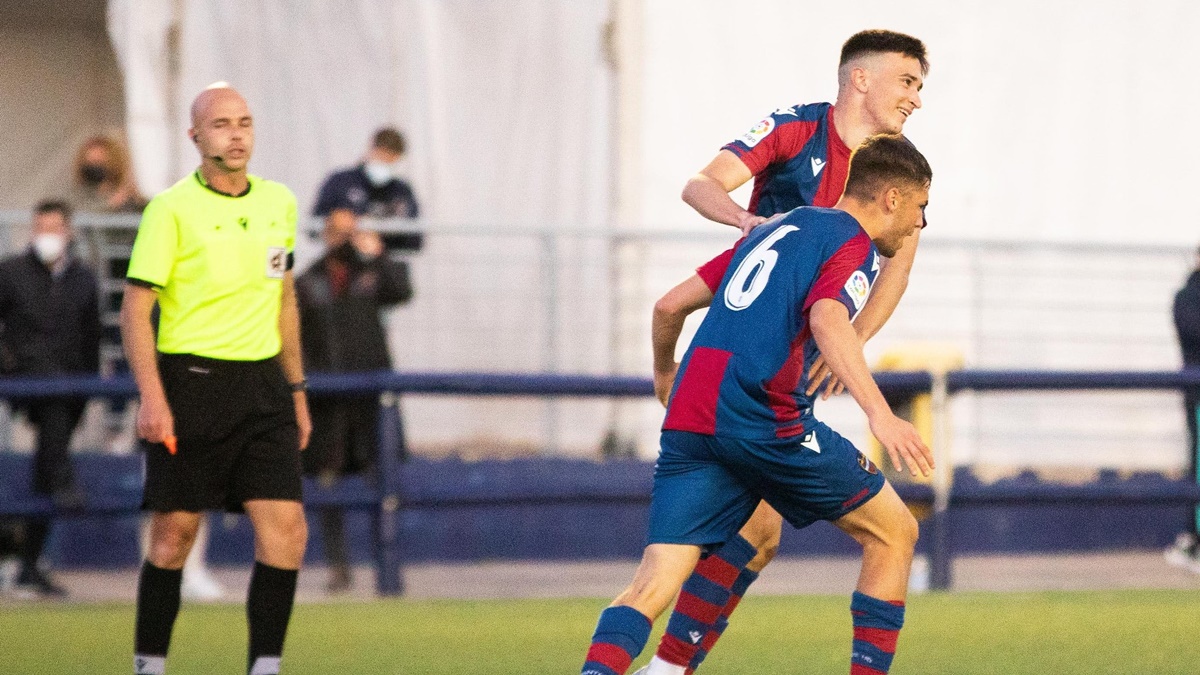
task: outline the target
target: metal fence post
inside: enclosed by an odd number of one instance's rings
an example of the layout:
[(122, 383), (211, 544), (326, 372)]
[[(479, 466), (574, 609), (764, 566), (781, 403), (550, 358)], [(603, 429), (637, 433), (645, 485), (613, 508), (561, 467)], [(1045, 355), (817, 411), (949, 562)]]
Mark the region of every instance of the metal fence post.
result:
[[(542, 358), (544, 373), (558, 373), (561, 364), (559, 335), (561, 320), (561, 306), (562, 296), (559, 286), (559, 259), (556, 233), (548, 231), (540, 235), (542, 254), (542, 276), (545, 293), (543, 300), (545, 304), (544, 350)], [(545, 404), (543, 425), (544, 441), (541, 451), (543, 455), (552, 455), (560, 451), (561, 437), (559, 422), (560, 407), (555, 398), (548, 398)]]
[(933, 476), (933, 513), (931, 518), (932, 538), (930, 553), (930, 588), (936, 590), (949, 590), (952, 585), (952, 572), (953, 554), (951, 540), (949, 506), (951, 486), (954, 470), (951, 457), (949, 439), (949, 401), (946, 372), (932, 372), (931, 403), (933, 422), (933, 446), (935, 465)]
[(401, 547), (402, 503), (400, 454), (407, 454), (399, 409), (399, 398), (394, 392), (382, 392), (379, 398), (378, 437), (379, 459), (378, 500), (374, 513), (373, 521), (376, 546), (376, 593), (381, 596), (398, 596), (404, 593)]

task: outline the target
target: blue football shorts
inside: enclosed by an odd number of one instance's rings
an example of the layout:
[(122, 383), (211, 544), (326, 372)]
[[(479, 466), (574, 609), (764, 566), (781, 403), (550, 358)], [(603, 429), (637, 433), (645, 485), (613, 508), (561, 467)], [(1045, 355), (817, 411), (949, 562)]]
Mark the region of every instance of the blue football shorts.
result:
[(732, 538), (748, 520), (761, 499), (766, 501), (797, 529), (803, 528), (819, 520), (835, 520), (864, 504), (884, 487), (884, 475), (849, 441), (819, 421), (814, 423), (804, 434), (784, 439), (758, 440), (735, 439), (678, 431), (662, 431), (660, 455), (656, 464), (650, 514), (648, 543), (674, 543), (714, 547)]

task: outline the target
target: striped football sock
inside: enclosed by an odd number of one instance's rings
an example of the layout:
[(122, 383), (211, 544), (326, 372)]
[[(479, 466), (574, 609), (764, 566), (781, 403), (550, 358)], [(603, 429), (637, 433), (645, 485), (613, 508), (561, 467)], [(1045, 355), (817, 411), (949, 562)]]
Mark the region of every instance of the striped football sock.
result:
[(614, 606), (606, 609), (602, 612), (582, 669), (582, 675), (624, 675), (635, 657), (642, 651), (648, 639), (652, 624), (649, 618), (632, 608), (625, 606)]
[(852, 597), (851, 610), (854, 634), (851, 662), (851, 675), (879, 675), (888, 673), (896, 648), (899, 633), (904, 621), (905, 606), (903, 601), (886, 601), (855, 592)]
[(684, 675), (692, 675), (699, 667), (729, 624), (729, 617), (739, 604), (747, 589), (759, 577), (757, 573), (745, 567), (741, 572), (731, 588), (730, 597), (713, 627), (701, 642), (700, 646)]
[(684, 584), (656, 653), (655, 660), (678, 666), (680, 673), (690, 665), (708, 635), (712, 632), (730, 600), (733, 587), (758, 551), (746, 539), (737, 535), (712, 554), (698, 562), (693, 573)]

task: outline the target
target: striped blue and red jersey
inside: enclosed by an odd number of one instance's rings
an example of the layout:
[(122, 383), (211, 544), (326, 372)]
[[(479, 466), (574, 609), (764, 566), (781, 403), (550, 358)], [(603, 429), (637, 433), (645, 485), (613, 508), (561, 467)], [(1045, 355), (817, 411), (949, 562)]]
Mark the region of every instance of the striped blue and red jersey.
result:
[(784, 438), (803, 433), (812, 418), (812, 403), (805, 393), (808, 367), (817, 353), (808, 320), (809, 310), (819, 299), (835, 299), (845, 304), (852, 320), (865, 304), (880, 267), (878, 251), (858, 222), (844, 211), (803, 206), (755, 228), (748, 237), (697, 270), (715, 294), (709, 310), (681, 361), (662, 429), (746, 439)]
[(779, 109), (761, 121), (745, 134), (722, 147), (738, 156), (755, 177), (748, 211), (767, 218), (801, 206), (833, 207), (842, 195), (848, 172), (851, 150), (839, 136), (833, 122), (833, 104), (817, 103)]

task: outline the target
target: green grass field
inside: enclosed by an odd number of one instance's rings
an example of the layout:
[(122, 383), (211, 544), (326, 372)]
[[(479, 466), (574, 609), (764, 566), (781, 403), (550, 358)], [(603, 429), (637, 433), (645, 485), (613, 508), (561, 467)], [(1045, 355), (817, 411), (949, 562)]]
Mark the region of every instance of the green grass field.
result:
[[(893, 673), (906, 674), (1179, 674), (1200, 672), (1200, 591), (1120, 591), (1108, 592), (930, 594), (912, 598)], [(597, 615), (607, 601), (598, 599), (499, 601), (398, 601), (300, 605), (295, 613), (285, 655), (285, 672), (290, 675), (375, 674), (577, 674)], [(749, 597), (701, 673), (724, 674), (847, 673), (850, 633), (848, 598), (824, 596)], [(133, 611), (128, 605), (59, 606), (36, 605), (0, 607), (0, 672), (10, 675), (129, 673)], [(245, 623), (241, 605), (185, 606), (176, 626), (169, 669), (171, 675), (244, 673)], [(645, 653), (634, 664), (645, 663), (657, 641), (657, 631)]]

